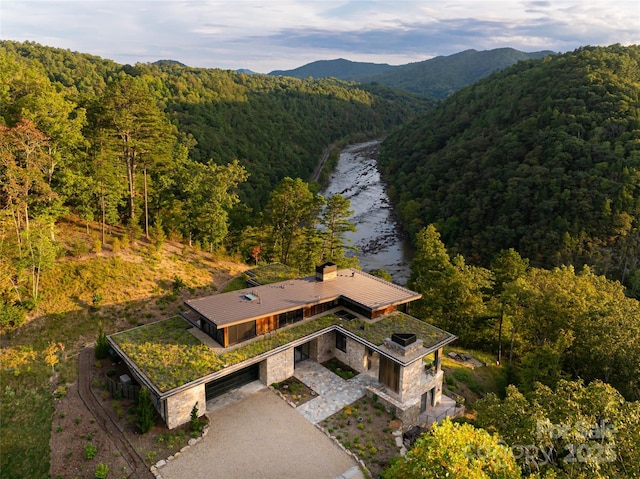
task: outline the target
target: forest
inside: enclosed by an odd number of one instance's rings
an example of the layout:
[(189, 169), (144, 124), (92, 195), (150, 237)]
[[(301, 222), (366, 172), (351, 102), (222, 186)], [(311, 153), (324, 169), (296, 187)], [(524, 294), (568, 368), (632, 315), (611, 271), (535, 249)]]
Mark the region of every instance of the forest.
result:
[[(61, 254), (55, 240), (56, 221), (66, 214), (76, 215), (87, 223), (100, 222), (104, 246), (113, 228), (123, 228), (130, 237), (168, 237), (212, 251), (224, 250), (249, 256), (238, 241), (247, 227), (258, 227), (272, 190), (286, 178), (309, 178), (323, 152), (340, 142), (379, 135), (429, 107), (429, 101), (378, 85), (362, 86), (337, 80), (303, 80), (212, 69), (196, 69), (165, 61), (157, 64), (120, 65), (97, 57), (34, 44), (3, 41), (0, 46), (0, 142), (2, 165), (0, 172), (3, 240), (0, 246), (3, 308), (17, 314), (13, 308), (33, 309), (38, 299), (41, 273)], [(265, 260), (276, 246), (266, 244)]]
[(621, 281), (636, 297), (640, 291), (640, 47), (615, 45), (608, 47), (585, 47), (569, 53), (520, 63), (453, 94), (436, 107), (389, 136), (383, 145), (379, 165), (391, 186), (389, 192), (408, 231), (413, 235), (428, 224), (436, 224), (445, 244), (455, 253), (460, 253), (475, 264), (487, 266), (492, 257), (503, 249), (514, 248), (537, 267), (551, 268), (563, 265), (590, 265), (596, 272)]
[[(329, 79), (313, 80), (191, 68), (172, 62), (130, 65), (31, 43), (0, 42), (0, 328), (2, 334), (0, 414), (3, 477), (46, 477), (54, 407), (77, 378), (77, 353), (99, 336), (176, 314), (183, 299), (210, 293), (251, 265), (280, 262), (306, 275), (320, 261), (332, 260), (342, 267), (359, 265), (344, 237), (353, 227), (349, 201), (340, 195), (321, 197), (318, 183), (307, 181), (325, 152), (330, 170), (341, 144), (385, 135), (379, 162), (397, 211), (416, 248), (408, 287), (422, 294), (410, 313), (458, 336), (456, 347), (482, 352), (494, 363), (505, 384), (471, 405), (474, 419), (443, 423), (383, 474), (388, 478), (454, 473), (453, 477), (574, 478), (640, 477), (640, 263), (640, 47), (584, 47), (570, 53), (521, 62), (438, 101), (381, 86)], [(596, 425), (608, 434), (595, 438), (581, 430), (558, 433), (539, 427)], [(545, 457), (513, 454), (523, 444), (543, 444)]]

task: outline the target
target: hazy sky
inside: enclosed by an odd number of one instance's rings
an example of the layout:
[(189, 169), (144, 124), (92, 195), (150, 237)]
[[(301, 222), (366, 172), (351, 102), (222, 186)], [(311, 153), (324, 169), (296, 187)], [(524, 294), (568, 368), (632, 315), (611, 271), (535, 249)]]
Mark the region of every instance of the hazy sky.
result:
[(531, 0), (451, 0), (392, 1), (272, 0), (255, 1), (171, 0), (89, 0), (71, 1), (0, 0), (0, 39), (29, 41), (96, 55), (122, 63), (151, 62), (161, 59), (174, 59), (191, 66), (231, 69), (245, 68), (264, 73), (277, 69), (291, 69), (316, 60), (337, 58), (397, 65), (455, 53), (468, 49), (484, 50), (508, 46), (524, 51), (551, 50), (563, 53), (583, 45), (640, 44), (640, 0)]

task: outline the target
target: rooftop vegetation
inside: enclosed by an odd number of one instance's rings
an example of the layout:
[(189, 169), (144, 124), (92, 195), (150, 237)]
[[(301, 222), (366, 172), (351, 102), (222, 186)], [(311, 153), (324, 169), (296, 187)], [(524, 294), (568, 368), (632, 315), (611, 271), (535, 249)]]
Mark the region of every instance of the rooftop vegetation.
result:
[(301, 323), (291, 327), (282, 329), (268, 336), (261, 337), (247, 344), (218, 354), (187, 331), (192, 327), (186, 320), (179, 317), (172, 318), (122, 332), (111, 337), (117, 344), (159, 390), (164, 392), (220, 370), (226, 367), (249, 359), (325, 328), (339, 321), (335, 316), (330, 315)]
[(390, 338), (393, 333), (410, 333), (414, 334), (423, 341), (423, 346), (427, 348), (431, 347), (452, 336), (451, 334), (423, 321), (402, 313), (397, 313), (385, 317), (375, 322), (371, 322), (359, 320), (355, 321), (341, 321), (341, 326), (369, 342), (378, 346), (382, 345), (385, 338)]
[(254, 268), (245, 272), (245, 274), (262, 285), (270, 284), (288, 280), (300, 278), (300, 272), (292, 267), (277, 262)]
[(116, 334), (111, 337), (125, 353), (160, 391), (167, 391), (227, 367), (244, 361), (338, 323), (349, 331), (376, 345), (381, 345), (384, 339), (395, 332), (412, 332), (422, 339), (426, 348), (434, 345), (451, 335), (417, 319), (401, 314), (395, 314), (372, 323), (359, 320), (347, 322), (330, 315), (296, 324), (222, 353), (218, 353), (203, 343), (188, 331), (192, 326), (181, 317), (177, 317), (153, 323)]

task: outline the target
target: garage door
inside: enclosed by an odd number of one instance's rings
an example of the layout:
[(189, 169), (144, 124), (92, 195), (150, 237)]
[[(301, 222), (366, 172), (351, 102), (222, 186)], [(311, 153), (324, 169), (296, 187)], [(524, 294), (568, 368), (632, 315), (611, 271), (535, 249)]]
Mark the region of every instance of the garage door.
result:
[(255, 380), (259, 380), (259, 364), (256, 364), (237, 371), (217, 380), (209, 382), (205, 385), (206, 399), (208, 401), (229, 391), (235, 389)]

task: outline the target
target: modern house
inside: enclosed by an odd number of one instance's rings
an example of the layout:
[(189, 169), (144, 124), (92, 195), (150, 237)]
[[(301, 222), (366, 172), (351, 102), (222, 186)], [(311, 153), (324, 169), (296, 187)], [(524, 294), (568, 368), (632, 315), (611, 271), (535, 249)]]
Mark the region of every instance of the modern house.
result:
[(312, 360), (321, 363), (334, 357), (360, 373), (376, 377), (366, 394), (373, 395), (406, 424), (415, 424), (419, 415), (439, 403), (442, 393), (443, 372), (440, 367), (443, 347), (455, 340), (455, 336), (409, 315), (409, 304), (422, 295), (355, 269), (338, 270), (335, 264), (327, 263), (316, 268), (315, 276), (273, 283), (186, 301), (186, 310), (181, 317), (157, 322), (112, 335), (108, 339), (115, 352), (124, 360), (138, 383), (147, 387), (160, 414), (170, 429), (189, 421), (192, 408), (197, 402), (200, 414), (206, 412), (204, 405), (216, 396), (254, 380), (259, 380), (268, 385), (291, 377), (299, 361)]

